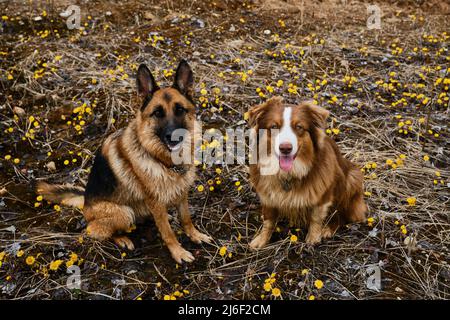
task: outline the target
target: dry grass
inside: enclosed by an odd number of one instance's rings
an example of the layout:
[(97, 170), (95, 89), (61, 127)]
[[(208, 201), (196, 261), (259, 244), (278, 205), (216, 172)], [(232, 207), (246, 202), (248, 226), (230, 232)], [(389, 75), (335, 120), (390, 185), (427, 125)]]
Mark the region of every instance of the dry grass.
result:
[[(67, 30), (58, 14), (68, 3), (57, 1), (53, 11), (43, 3), (34, 8), (13, 3), (3, 4), (3, 33), (0, 42), (1, 119), (0, 162), (0, 250), (7, 253), (0, 260), (0, 297), (11, 299), (105, 299), (159, 299), (186, 289), (183, 299), (275, 299), (263, 289), (265, 279), (276, 273), (273, 287), (280, 288), (282, 299), (307, 299), (312, 295), (319, 299), (371, 299), (378, 298), (449, 299), (449, 204), (448, 89), (438, 78), (448, 79), (449, 43), (449, 20), (444, 3), (418, 5), (416, 1), (382, 2), (382, 30), (367, 30), (366, 25), (366, 4), (358, 1), (337, 2), (289, 1), (289, 5), (275, 1), (260, 1), (243, 5), (235, 1), (213, 2), (163, 2), (118, 1), (108, 5), (98, 1), (79, 1), (85, 31)], [(99, 243), (81, 236), (84, 225), (81, 213), (67, 208), (58, 211), (50, 204), (38, 202), (30, 184), (37, 178), (83, 185), (86, 180), (93, 154), (105, 136), (124, 126), (133, 115), (136, 98), (133, 78), (136, 66), (145, 61), (161, 83), (167, 84), (173, 79), (167, 72), (175, 67), (180, 58), (187, 58), (194, 70), (200, 118), (206, 126), (221, 129), (243, 125), (244, 114), (250, 106), (278, 93), (290, 101), (314, 97), (331, 112), (330, 129), (340, 129), (332, 133), (346, 157), (360, 164), (376, 163), (376, 167), (366, 170), (365, 187), (372, 225), (352, 225), (340, 230), (335, 237), (314, 248), (304, 246), (304, 230), (281, 223), (271, 245), (257, 253), (249, 251), (247, 244), (260, 226), (258, 199), (248, 184), (246, 167), (241, 165), (221, 166), (222, 172), (217, 174), (214, 167), (199, 168), (197, 185), (205, 185), (205, 191), (192, 190), (190, 203), (196, 224), (215, 238), (215, 245), (196, 246), (179, 234), (184, 246), (196, 254), (197, 260), (192, 266), (175, 266), (151, 222), (138, 227), (131, 235), (138, 249), (124, 254), (111, 243)], [(68, 290), (65, 264), (54, 271), (48, 269), (53, 260), (69, 261), (71, 252), (77, 253), (83, 283), (82, 290)], [(366, 288), (367, 268), (375, 263), (381, 267), (382, 290), (378, 292)], [(399, 123), (410, 120), (408, 134), (399, 133)], [(72, 113), (84, 102), (93, 112)], [(392, 78), (395, 90), (375, 84), (380, 80), (389, 83)], [(161, 41), (147, 40), (150, 31), (165, 38)], [(208, 90), (206, 106), (202, 106), (200, 89)], [(343, 80), (345, 76), (357, 78), (351, 88)], [(30, 115), (40, 124), (31, 133)], [(48, 9), (43, 21), (33, 21), (44, 9)], [(400, 162), (396, 170), (386, 163), (388, 159)], [(223, 257), (218, 253), (221, 246), (233, 255)], [(322, 289), (315, 288), (314, 282), (319, 279), (325, 283)], [(25, 264), (28, 256), (37, 258), (32, 266)], [(180, 230), (178, 219), (174, 215), (171, 225)], [(437, 42), (427, 42), (424, 34), (433, 35)], [(297, 92), (288, 92), (290, 82), (297, 86)], [(413, 207), (406, 202), (409, 197), (418, 199)], [(56, 171), (46, 169), (49, 162), (55, 162)], [(308, 87), (317, 82), (321, 85), (312, 92)], [(210, 192), (207, 180), (212, 180), (215, 190)], [(291, 233), (298, 236), (298, 242), (290, 242)], [(17, 14), (23, 23), (9, 19)], [(397, 47), (404, 49), (399, 55), (392, 52)], [(405, 97), (405, 104), (391, 104)], [(43, 30), (50, 30), (48, 37), (42, 37)], [(260, 98), (257, 87), (266, 95)], [(271, 94), (265, 86), (273, 86)]]

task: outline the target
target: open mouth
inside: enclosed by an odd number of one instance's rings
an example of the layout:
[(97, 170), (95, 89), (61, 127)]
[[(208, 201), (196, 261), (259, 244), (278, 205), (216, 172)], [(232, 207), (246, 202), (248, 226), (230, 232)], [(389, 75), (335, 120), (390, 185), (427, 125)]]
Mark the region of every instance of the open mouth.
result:
[(279, 158), (279, 162), (280, 168), (284, 171), (288, 172), (292, 169), (295, 157), (294, 155), (280, 155)]
[(171, 142), (173, 141), (166, 143), (167, 148), (171, 151), (176, 151), (180, 149), (183, 143), (183, 141), (175, 142)]

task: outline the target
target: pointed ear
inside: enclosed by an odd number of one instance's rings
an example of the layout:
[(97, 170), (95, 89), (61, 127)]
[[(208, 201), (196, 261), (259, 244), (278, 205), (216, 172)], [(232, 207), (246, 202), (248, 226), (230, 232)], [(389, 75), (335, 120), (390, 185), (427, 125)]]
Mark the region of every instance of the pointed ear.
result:
[(325, 129), (327, 125), (327, 119), (330, 113), (329, 111), (317, 105), (311, 101), (308, 101), (304, 102), (308, 107), (312, 114), (313, 121), (315, 126), (320, 128)]
[(145, 64), (141, 64), (138, 69), (137, 72), (136, 82), (137, 86), (137, 90), (139, 95), (144, 98), (158, 90), (159, 88), (150, 71)]
[(181, 60), (176, 71), (173, 87), (180, 91), (182, 94), (189, 98), (193, 97), (192, 96), (193, 90), (193, 74), (191, 69), (188, 63), (183, 59), (184, 60)]

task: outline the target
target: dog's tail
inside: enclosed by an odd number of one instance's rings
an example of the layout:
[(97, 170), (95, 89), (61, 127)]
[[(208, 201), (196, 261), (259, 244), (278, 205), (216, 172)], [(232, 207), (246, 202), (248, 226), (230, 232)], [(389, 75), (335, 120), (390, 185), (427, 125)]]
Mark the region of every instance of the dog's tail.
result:
[(79, 208), (83, 208), (84, 204), (84, 188), (68, 185), (57, 185), (49, 184), (45, 182), (38, 182), (36, 188), (37, 193), (47, 200), (56, 203), (60, 203), (60, 204)]

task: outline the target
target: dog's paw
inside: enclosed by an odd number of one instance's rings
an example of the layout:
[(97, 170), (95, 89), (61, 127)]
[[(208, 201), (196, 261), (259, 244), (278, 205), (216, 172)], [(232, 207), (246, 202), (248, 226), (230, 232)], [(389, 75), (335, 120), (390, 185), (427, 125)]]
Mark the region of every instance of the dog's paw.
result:
[(195, 243), (197, 243), (199, 244), (203, 242), (210, 243), (213, 241), (213, 238), (201, 232), (194, 228), (192, 231), (188, 232), (187, 233), (188, 237)]
[(112, 234), (111, 229), (102, 224), (96, 221), (94, 221), (89, 223), (85, 231), (87, 236), (94, 239), (101, 241), (107, 240), (107, 239), (111, 238)]
[(251, 249), (255, 250), (263, 248), (268, 243), (268, 239), (263, 234), (259, 234), (251, 241), (249, 245)]
[(129, 250), (131, 251), (135, 249), (133, 242), (126, 236), (116, 236), (112, 238), (114, 239), (113, 240), (120, 248)]
[(307, 236), (306, 237), (305, 242), (310, 245), (314, 245), (320, 243), (321, 241), (321, 234), (316, 232), (308, 232)]
[(322, 230), (322, 235), (321, 235), (324, 239), (332, 237), (334, 234), (333, 230), (328, 226), (325, 226)]
[(173, 258), (178, 264), (182, 264), (184, 262), (192, 263), (195, 259), (193, 255), (188, 251), (183, 248), (184, 247), (179, 246), (175, 246), (171, 248), (169, 248), (169, 249)]

